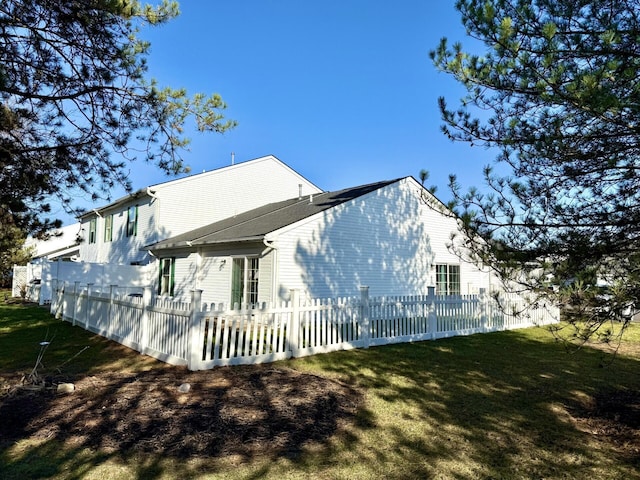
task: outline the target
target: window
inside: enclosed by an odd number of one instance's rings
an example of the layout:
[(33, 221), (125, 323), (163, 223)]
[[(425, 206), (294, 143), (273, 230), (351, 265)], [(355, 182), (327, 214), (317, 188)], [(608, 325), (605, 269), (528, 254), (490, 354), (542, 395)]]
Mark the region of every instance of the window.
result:
[(436, 295), (460, 295), (461, 292), (460, 287), (460, 265), (437, 264), (436, 267)]
[(136, 236), (137, 234), (138, 207), (139, 206), (132, 206), (128, 208), (127, 215), (126, 237)]
[(93, 218), (90, 220), (89, 227), (89, 243), (91, 244), (96, 243), (97, 218)]
[(232, 266), (232, 296), (231, 301), (232, 305), (237, 304), (241, 305), (245, 303), (252, 304), (258, 303), (259, 258), (255, 257), (244, 257), (242, 258), (234, 258)]
[(110, 242), (112, 241), (113, 231), (113, 214), (109, 215), (107, 215), (104, 219), (105, 228), (104, 233), (104, 241), (106, 242)]
[(172, 296), (174, 295), (175, 273), (175, 258), (162, 258), (160, 261), (159, 284), (158, 291), (158, 295), (167, 295)]

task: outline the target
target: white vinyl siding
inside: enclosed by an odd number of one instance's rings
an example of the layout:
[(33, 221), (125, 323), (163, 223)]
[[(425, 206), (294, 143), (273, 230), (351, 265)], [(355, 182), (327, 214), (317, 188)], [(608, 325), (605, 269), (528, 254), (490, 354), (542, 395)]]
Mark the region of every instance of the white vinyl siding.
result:
[[(130, 200), (126, 198), (102, 212), (103, 216), (113, 214), (112, 241), (105, 241), (105, 236), (98, 236), (96, 244), (88, 244), (88, 217), (83, 220), (85, 241), (80, 247), (80, 257), (81, 261), (122, 264), (145, 263), (154, 260), (141, 248), (153, 243), (263, 205), (295, 197), (299, 194), (299, 185), (302, 185), (302, 195), (321, 193), (318, 188), (274, 157), (269, 156), (152, 186), (145, 192), (137, 192)], [(137, 206), (136, 222), (129, 222), (129, 208)]]
[(296, 197), (299, 193), (299, 185), (302, 185), (302, 195), (321, 193), (319, 189), (272, 156), (262, 158), (189, 177), (155, 187), (157, 196), (161, 198), (158, 214), (165, 238), (179, 234), (267, 204)]
[[(459, 258), (446, 247), (451, 241), (451, 233), (458, 229), (456, 219), (445, 216), (424, 204), (418, 196), (419, 185), (415, 181), (402, 180), (276, 232), (272, 235), (278, 246), (278, 295), (286, 299), (290, 288), (298, 288), (305, 295), (316, 298), (358, 295), (360, 286), (368, 286), (371, 295), (393, 295), (426, 294), (429, 286), (435, 286), (435, 263), (460, 263)], [(477, 289), (489, 286), (488, 275), (469, 263), (461, 263), (460, 276), (466, 283), (461, 286), (462, 293), (477, 293)]]
[[(80, 259), (85, 262), (124, 264), (145, 264), (154, 260), (142, 247), (149, 244), (155, 228), (153, 222), (155, 209), (148, 197), (143, 197), (129, 203), (124, 203), (116, 209), (102, 213), (104, 218), (101, 223), (106, 222), (106, 217), (111, 217), (112, 226), (111, 241), (107, 240), (106, 234), (96, 236), (96, 243), (92, 244), (85, 242), (80, 245)], [(135, 235), (127, 236), (127, 229), (131, 228), (129, 209), (137, 209)], [(85, 219), (82, 224), (82, 228), (88, 232), (89, 226), (89, 220)]]
[(221, 303), (228, 304), (232, 298), (232, 267), (234, 259), (249, 257), (259, 258), (258, 283), (258, 291), (257, 302), (262, 303), (272, 303), (273, 281), (273, 262), (274, 254), (272, 250), (260, 253), (265, 247), (258, 247), (246, 251), (246, 254), (237, 251), (233, 253), (227, 252), (216, 254), (210, 252), (204, 256), (200, 270), (198, 288), (203, 289), (203, 302), (209, 304), (213, 303), (217, 304)]
[(231, 293), (231, 257), (223, 256), (205, 256), (203, 259), (200, 274), (199, 288), (203, 289), (203, 303), (227, 303)]

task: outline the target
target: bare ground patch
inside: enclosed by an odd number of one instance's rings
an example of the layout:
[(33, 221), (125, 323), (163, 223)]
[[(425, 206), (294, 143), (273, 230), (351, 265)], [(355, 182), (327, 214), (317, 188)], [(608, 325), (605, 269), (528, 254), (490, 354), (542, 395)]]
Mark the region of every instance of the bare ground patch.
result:
[(590, 434), (599, 439), (613, 444), (620, 453), (630, 458), (640, 459), (640, 392), (633, 390), (603, 390), (590, 398), (584, 399), (568, 409), (578, 429)]
[[(75, 447), (85, 447), (108, 452), (142, 452), (181, 457), (208, 457), (237, 456), (248, 458), (259, 456), (295, 456), (306, 446), (324, 442), (353, 420), (363, 396), (354, 388), (334, 380), (267, 365), (262, 366), (221, 368), (198, 372), (175, 368), (166, 368), (139, 373), (105, 372), (75, 380), (76, 390), (70, 394), (57, 394), (53, 388), (40, 391), (11, 387), (15, 379), (3, 378), (0, 400), (0, 447), (4, 448), (17, 440), (30, 438), (35, 440), (54, 439)], [(191, 386), (187, 393), (179, 392), (179, 386), (187, 383)], [(65, 380), (52, 378), (48, 381), (53, 384)]]

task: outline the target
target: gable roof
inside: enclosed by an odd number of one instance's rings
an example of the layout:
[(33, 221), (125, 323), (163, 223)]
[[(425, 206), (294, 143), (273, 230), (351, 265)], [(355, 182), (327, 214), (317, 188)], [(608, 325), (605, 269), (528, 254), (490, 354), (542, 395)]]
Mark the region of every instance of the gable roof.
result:
[(187, 176), (148, 186), (132, 192), (106, 205), (94, 209), (88, 210), (79, 215), (80, 219), (112, 209), (132, 200), (137, 199), (143, 196), (153, 197), (157, 190), (168, 186), (190, 181), (194, 179), (200, 179), (204, 177), (213, 176), (232, 170), (241, 169), (255, 163), (269, 161), (276, 162), (299, 178), (300, 180), (305, 182), (320, 191), (318, 187), (273, 155), (268, 155), (246, 161), (236, 163), (200, 173), (192, 174)]
[(401, 180), (395, 179), (350, 188), (332, 192), (325, 192), (307, 197), (291, 199), (266, 205), (185, 233), (150, 245), (144, 248), (153, 251), (167, 249), (235, 242), (254, 241), (260, 241), (269, 233), (364, 195)]

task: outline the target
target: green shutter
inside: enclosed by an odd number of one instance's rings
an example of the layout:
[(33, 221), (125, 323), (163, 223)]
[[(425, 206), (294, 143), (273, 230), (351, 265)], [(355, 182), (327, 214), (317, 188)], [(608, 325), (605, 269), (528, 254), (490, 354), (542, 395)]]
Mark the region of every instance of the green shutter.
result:
[(135, 209), (135, 215), (134, 226), (133, 235), (136, 236), (137, 236), (138, 215), (138, 207), (136, 204)]
[(233, 308), (235, 303), (242, 304), (243, 300), (244, 272), (244, 259), (240, 258), (234, 258), (232, 261), (232, 281), (231, 304), (231, 308)]
[(159, 269), (158, 282), (157, 295), (160, 296), (161, 294), (162, 287), (163, 267), (163, 259), (159, 259)]
[(170, 275), (171, 275), (170, 280), (169, 292), (172, 297), (174, 296), (175, 280), (175, 256), (170, 259), (171, 264), (171, 268)]

